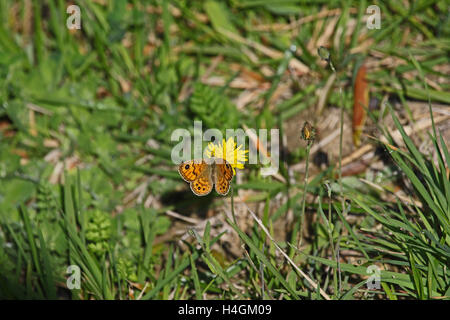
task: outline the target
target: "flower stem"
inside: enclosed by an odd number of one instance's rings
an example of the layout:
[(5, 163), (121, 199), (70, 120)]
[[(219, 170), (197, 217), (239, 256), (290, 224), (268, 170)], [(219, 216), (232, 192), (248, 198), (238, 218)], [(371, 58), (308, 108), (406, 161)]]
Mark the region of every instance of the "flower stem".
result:
[[(343, 135), (344, 113), (344, 103), (343, 96), (342, 87), (343, 86), (339, 85), (339, 91), (341, 103), (340, 124), (340, 131), (339, 152), (339, 181), (340, 195), (342, 207), (344, 217), (346, 213), (344, 211), (345, 205), (345, 201), (343, 193), (342, 178), (342, 155), (343, 139)], [(328, 60), (329, 65), (336, 77), (337, 79), (337, 73), (330, 57)]]
[(231, 200), (231, 208), (233, 220), (233, 221), (237, 226), (237, 221), (235, 216), (234, 205), (234, 194), (232, 185), (230, 186)]
[[(300, 234), (299, 239), (297, 243), (297, 248), (299, 248), (302, 241), (302, 230), (306, 204), (306, 197), (308, 180), (309, 162), (309, 158), (310, 150), (312, 145), (312, 141), (308, 141), (307, 147), (306, 150), (306, 163), (305, 172), (304, 185), (302, 199), (302, 208), (301, 213), (296, 226), (294, 227), (291, 238), (291, 243), (295, 242), (298, 236), (297, 235), (298, 231)], [(291, 259), (295, 251), (293, 247), (291, 247), (290, 254)]]
[(342, 87), (340, 86), (341, 107), (340, 120), (340, 132), (339, 153), (339, 178), (340, 196), (341, 198), (343, 215), (347, 214), (344, 212), (345, 208), (345, 201), (343, 193), (342, 178), (342, 158), (343, 138), (343, 134), (344, 114), (344, 104), (342, 91)]
[(309, 162), (309, 156), (312, 143), (310, 140), (307, 145), (306, 154), (306, 164), (305, 171), (304, 186), (302, 198), (302, 208), (300, 220), (300, 225), (299, 229), (300, 233), (300, 239), (298, 243), (299, 248), (302, 240), (302, 234), (303, 236), (302, 230), (305, 212), (306, 201), (306, 197), (308, 182)]
[[(342, 85), (339, 85), (339, 90), (341, 101), (340, 127), (340, 132), (339, 155), (339, 180), (340, 194), (342, 206), (343, 215), (345, 216), (347, 212), (344, 212), (345, 208), (345, 201), (343, 193), (342, 178), (342, 156), (343, 134), (344, 110), (344, 102), (342, 89)], [(326, 61), (337, 78), (337, 72), (332, 61), (330, 53), (328, 49), (322, 46), (318, 47), (318, 53), (321, 58)]]

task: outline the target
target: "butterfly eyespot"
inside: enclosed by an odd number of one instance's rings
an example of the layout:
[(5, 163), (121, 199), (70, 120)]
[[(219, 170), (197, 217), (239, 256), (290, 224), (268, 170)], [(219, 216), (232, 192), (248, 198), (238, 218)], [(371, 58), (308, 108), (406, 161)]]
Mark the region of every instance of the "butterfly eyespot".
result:
[(198, 187), (198, 190), (201, 190), (201, 187)]
[(185, 170), (187, 170), (191, 167), (188, 165), (189, 164), (185, 165), (184, 169), (185, 167)]

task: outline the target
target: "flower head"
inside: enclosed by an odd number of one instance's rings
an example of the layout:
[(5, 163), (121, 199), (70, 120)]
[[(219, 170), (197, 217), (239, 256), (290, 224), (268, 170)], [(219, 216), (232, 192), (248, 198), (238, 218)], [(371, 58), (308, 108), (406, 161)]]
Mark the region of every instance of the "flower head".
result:
[(313, 143), (315, 138), (316, 131), (314, 127), (308, 122), (306, 121), (303, 126), (301, 134), (302, 134), (302, 139), (306, 141), (308, 141), (308, 143)]
[(244, 164), (247, 160), (247, 156), (248, 150), (242, 150), (242, 145), (236, 148), (236, 144), (233, 138), (229, 138), (225, 143), (225, 139), (218, 143), (217, 145), (211, 142), (209, 143), (205, 152), (206, 156), (210, 158), (214, 157), (223, 159), (230, 163), (233, 169), (233, 173), (236, 174), (235, 168), (242, 169), (244, 168)]

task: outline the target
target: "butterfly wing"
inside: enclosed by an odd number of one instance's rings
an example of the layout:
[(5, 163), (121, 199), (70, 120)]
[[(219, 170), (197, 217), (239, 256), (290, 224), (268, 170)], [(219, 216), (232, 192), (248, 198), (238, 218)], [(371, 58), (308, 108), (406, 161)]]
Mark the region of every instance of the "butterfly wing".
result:
[(234, 175), (232, 166), (225, 160), (221, 159), (213, 164), (215, 165), (214, 179), (215, 189), (217, 193), (224, 196), (228, 193), (231, 185), (231, 181)]
[(211, 166), (202, 160), (200, 161), (190, 160), (186, 161), (179, 165), (178, 171), (181, 176), (185, 181), (190, 183), (191, 190), (198, 196), (202, 196), (206, 195), (210, 193), (212, 189), (213, 183), (211, 176)]
[(191, 182), (198, 178), (199, 177), (201, 172), (204, 170), (204, 166), (207, 164), (202, 161), (190, 160), (183, 162), (179, 165), (178, 170), (179, 173), (183, 179), (187, 182)]

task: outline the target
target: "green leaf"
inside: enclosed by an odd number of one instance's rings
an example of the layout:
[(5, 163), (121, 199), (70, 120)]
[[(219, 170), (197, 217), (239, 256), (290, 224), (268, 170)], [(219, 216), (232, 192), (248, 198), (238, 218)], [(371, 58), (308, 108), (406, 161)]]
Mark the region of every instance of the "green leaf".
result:
[(227, 6), (223, 3), (217, 1), (209, 0), (204, 3), (204, 7), (215, 30), (220, 32), (222, 30), (226, 30), (237, 34), (237, 31), (233, 25), (230, 20), (230, 13)]

